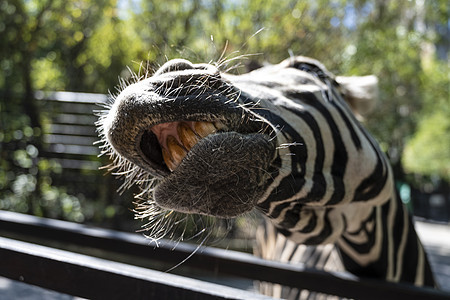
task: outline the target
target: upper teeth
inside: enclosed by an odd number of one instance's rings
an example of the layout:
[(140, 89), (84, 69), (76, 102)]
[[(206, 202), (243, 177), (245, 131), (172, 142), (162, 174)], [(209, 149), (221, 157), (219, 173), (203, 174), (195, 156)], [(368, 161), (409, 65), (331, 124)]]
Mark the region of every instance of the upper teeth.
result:
[(168, 168), (172, 171), (176, 169), (188, 152), (200, 139), (225, 127), (221, 122), (215, 122), (214, 124), (210, 122), (196, 122), (190, 121), (188, 122), (178, 122), (164, 123), (153, 126), (151, 130), (157, 137), (162, 149), (163, 158)]

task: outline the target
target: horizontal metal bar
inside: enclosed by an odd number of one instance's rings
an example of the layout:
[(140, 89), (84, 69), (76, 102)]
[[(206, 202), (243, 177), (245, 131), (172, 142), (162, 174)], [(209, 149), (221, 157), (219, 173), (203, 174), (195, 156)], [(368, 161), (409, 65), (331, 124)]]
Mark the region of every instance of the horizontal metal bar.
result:
[(95, 137), (87, 136), (69, 135), (55, 134), (44, 134), (43, 138), (45, 143), (54, 144), (76, 145), (91, 146), (97, 141), (99, 140), (98, 136)]
[(156, 271), (88, 256), (0, 237), (0, 259), (2, 263), (0, 269), (0, 275), (6, 277), (60, 292), (90, 299), (270, 299), (257, 294), (211, 283)]
[(73, 135), (80, 136), (97, 137), (98, 135), (96, 132), (96, 128), (93, 124), (91, 125), (83, 126), (85, 125), (67, 125), (55, 124), (51, 124), (49, 130), (48, 134), (60, 134)]
[(71, 169), (80, 170), (80, 169), (92, 171), (98, 171), (101, 166), (101, 163), (97, 161), (86, 160), (74, 159), (58, 158), (54, 158), (49, 152), (43, 154), (47, 157), (52, 157), (52, 160), (56, 161), (63, 169)]
[(161, 241), (158, 247), (140, 235), (90, 227), (73, 223), (24, 215), (8, 212), (0, 211), (0, 228), (9, 232), (13, 232), (81, 245), (148, 259), (154, 259), (168, 263), (177, 264), (189, 257), (182, 266), (196, 268), (210, 272), (230, 275), (262, 281), (270, 282), (348, 298), (365, 299), (449, 299), (450, 294), (428, 288), (420, 288), (405, 284), (397, 284), (381, 281), (357, 278), (346, 273), (332, 273), (306, 268), (301, 265), (292, 265), (271, 261), (262, 260), (249, 254), (207, 247), (202, 247), (200, 251), (196, 251), (197, 246), (184, 243), (175, 243), (168, 241)]
[(37, 100), (46, 100), (66, 102), (70, 102), (87, 103), (92, 104), (107, 103), (109, 96), (105, 94), (90, 93), (72, 92), (66, 92), (62, 91), (58, 92), (48, 92), (38, 91), (34, 93)]
[(79, 155), (94, 156), (98, 156), (100, 153), (100, 149), (99, 151), (98, 147), (92, 146), (72, 145), (62, 144), (52, 144), (48, 146), (48, 152), (60, 153), (69, 154)]
[(55, 116), (54, 117), (52, 123), (55, 124), (69, 124), (78, 125), (76, 124), (85, 125), (90, 125), (94, 126), (95, 123), (98, 119), (98, 117), (92, 114), (92, 110), (89, 114), (85, 115), (78, 114), (64, 113), (59, 113)]

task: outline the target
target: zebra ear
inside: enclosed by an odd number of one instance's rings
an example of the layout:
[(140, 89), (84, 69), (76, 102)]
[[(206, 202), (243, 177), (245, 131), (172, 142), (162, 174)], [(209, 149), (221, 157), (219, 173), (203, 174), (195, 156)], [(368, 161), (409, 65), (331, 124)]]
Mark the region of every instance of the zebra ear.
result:
[(335, 79), (339, 86), (340, 91), (354, 112), (358, 117), (364, 117), (368, 115), (375, 107), (378, 101), (378, 78), (374, 75), (367, 76), (353, 76), (349, 77), (343, 76), (337, 76)]

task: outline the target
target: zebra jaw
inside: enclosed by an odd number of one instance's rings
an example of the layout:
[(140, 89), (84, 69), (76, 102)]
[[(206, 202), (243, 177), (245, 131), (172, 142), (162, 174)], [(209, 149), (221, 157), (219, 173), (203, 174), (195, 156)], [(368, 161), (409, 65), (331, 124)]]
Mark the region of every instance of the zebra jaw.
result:
[(168, 169), (172, 172), (176, 169), (187, 154), (195, 144), (197, 144), (200, 139), (226, 128), (224, 124), (219, 121), (212, 123), (213, 122), (195, 121), (176, 121), (178, 122), (162, 123), (154, 126), (150, 129), (156, 136), (161, 147), (163, 159)]

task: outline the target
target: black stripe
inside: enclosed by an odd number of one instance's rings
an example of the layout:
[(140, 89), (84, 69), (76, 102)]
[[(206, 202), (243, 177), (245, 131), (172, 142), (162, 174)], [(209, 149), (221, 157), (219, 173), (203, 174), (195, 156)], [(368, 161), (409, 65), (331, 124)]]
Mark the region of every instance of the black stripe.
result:
[(279, 223), (279, 226), (283, 228), (288, 229), (292, 228), (296, 225), (300, 218), (301, 209), (302, 210), (308, 209), (310, 210), (312, 215), (309, 220), (307, 225), (302, 229), (299, 231), (303, 233), (308, 233), (313, 231), (317, 224), (317, 216), (315, 210), (306, 207), (299, 203), (296, 203), (293, 208), (287, 211), (282, 222)]
[[(379, 259), (372, 263), (366, 266), (361, 266), (343, 251), (338, 247), (341, 254), (342, 260), (346, 270), (358, 276), (364, 277), (385, 278), (387, 269), (387, 241), (387, 223), (385, 217), (380, 220), (382, 228), (382, 240), (381, 251)], [(379, 222), (376, 219), (376, 214), (377, 210), (381, 210), (384, 215), (389, 208), (389, 202), (381, 206), (373, 207), (370, 219), (376, 222), (372, 232), (367, 232), (369, 239), (367, 243), (361, 244), (356, 244), (348, 240), (344, 235), (342, 238), (348, 245), (358, 253), (364, 254), (369, 253), (372, 248), (374, 247), (376, 238), (376, 224)]]
[[(309, 191), (307, 196), (301, 199), (297, 200), (301, 203), (318, 201), (322, 199), (326, 191), (326, 182), (323, 173), (323, 165), (325, 152), (322, 138), (320, 133), (320, 129), (316, 121), (309, 112), (294, 110), (291, 107), (286, 109), (290, 111), (304, 120), (304, 121), (310, 128), (313, 133), (316, 145), (315, 149), (316, 151), (316, 155), (314, 167), (313, 184), (311, 191)], [(294, 186), (292, 190), (288, 189), (291, 193), (280, 199), (281, 194), (279, 193), (270, 195), (268, 199), (272, 201), (282, 200), (290, 197), (299, 191), (303, 185), (299, 186)], [(291, 203), (282, 203), (274, 208), (270, 215), (273, 218), (277, 218), (283, 209), (287, 208)], [(289, 227), (282, 227), (287, 229), (291, 228), (295, 225), (297, 217), (295, 219), (289, 220), (285, 223), (286, 225), (290, 224)], [(293, 175), (296, 168), (296, 164), (293, 164)], [(283, 184), (285, 180), (279, 185), (284, 188)], [(293, 213), (288, 215), (293, 219)], [(302, 174), (306, 171), (302, 169)]]
[(325, 212), (324, 221), (324, 225), (322, 229), (318, 235), (308, 238), (305, 242), (304, 240), (304, 244), (309, 245), (317, 245), (323, 243), (325, 239), (327, 239), (332, 233), (332, 225), (330, 221), (328, 216), (330, 212), (333, 209), (329, 209)]
[[(331, 173), (333, 181), (333, 187), (334, 185), (333, 193), (330, 199), (327, 203), (328, 205), (340, 203), (345, 195), (345, 187), (343, 180), (348, 161), (348, 154), (339, 129), (328, 109), (321, 103), (313, 93), (309, 92), (300, 92), (287, 92), (287, 96), (293, 97), (315, 108), (320, 113), (321, 113), (327, 122), (331, 132), (334, 145), (333, 161), (331, 169)], [(309, 199), (309, 194), (304, 202), (316, 201), (318, 199)], [(323, 180), (323, 188), (327, 187), (326, 186), (325, 180)], [(323, 169), (319, 171), (323, 174)], [(314, 180), (314, 186), (317, 184)]]
[(353, 201), (357, 202), (360, 201), (367, 201), (374, 198), (378, 195), (385, 185), (387, 180), (387, 172), (384, 172), (383, 163), (382, 161), (378, 160), (377, 164), (374, 170), (368, 177), (364, 179), (356, 189)]
[(376, 230), (376, 210), (372, 208), (372, 212), (367, 220), (368, 221), (374, 221), (375, 226), (373, 228), (372, 232), (369, 232), (366, 227), (367, 222), (362, 223), (363, 225), (356, 232), (358, 233), (351, 233), (353, 234), (346, 233), (349, 235), (357, 235), (361, 230), (365, 232), (368, 237), (368, 240), (363, 244), (357, 244), (348, 239), (345, 235), (342, 237), (345, 242), (353, 249), (359, 253), (364, 254), (365, 254), (369, 253), (375, 244)]
[[(293, 111), (289, 109), (291, 112), (296, 113), (299, 117), (303, 119), (310, 128), (313, 134), (316, 146), (315, 148), (316, 156), (314, 164), (313, 185), (311, 189), (305, 197), (298, 200), (300, 203), (320, 201), (325, 194), (326, 190), (326, 182), (323, 173), (323, 166), (325, 157), (325, 153), (323, 140), (321, 135), (320, 128), (317, 122), (309, 112), (303, 111), (300, 113), (297, 111)], [(298, 188), (297, 192), (301, 190)], [(307, 147), (310, 145), (306, 145)]]
[(285, 229), (277, 227), (277, 230), (286, 237), (290, 237), (292, 234), (293, 233)]
[[(404, 223), (405, 218), (406, 208), (399, 200), (400, 198), (397, 191), (397, 205), (394, 220), (395, 224), (393, 233), (394, 249), (394, 253), (397, 254), (403, 234), (403, 230), (406, 225), (408, 228), (407, 235), (407, 240), (403, 254), (403, 262), (400, 279), (402, 281), (414, 282), (417, 274), (417, 264), (419, 257), (419, 248), (422, 247), (418, 239), (411, 217), (408, 215), (406, 219), (406, 224)], [(424, 285), (433, 285), (434, 283), (433, 275), (424, 250)], [(394, 264), (394, 268), (396, 268), (396, 264)], [(395, 261), (397, 260), (395, 256)]]
[[(338, 99), (338, 101), (332, 101), (332, 99), (330, 99), (330, 101), (337, 110), (344, 121), (347, 128), (350, 133), (354, 146), (359, 150), (362, 148), (361, 143), (361, 141), (357, 134), (353, 125), (352, 124), (359, 124), (359, 121), (357, 121), (352, 112), (347, 109), (346, 108), (346, 112), (344, 112), (342, 107), (341, 106), (344, 101), (345, 104), (345, 100), (341, 100), (341, 98), (337, 94), (334, 89), (333, 92), (334, 97)], [(350, 117), (352, 121), (349, 120)], [(358, 125), (356, 126), (359, 127)]]
[[(308, 151), (305, 145), (304, 140), (292, 127), (279, 116), (267, 110), (262, 110), (257, 112), (267, 119), (274, 125), (281, 129), (281, 134), (287, 136), (287, 140), (296, 141), (297, 145), (289, 146), (289, 149), (295, 159), (292, 159), (291, 168), (291, 175), (283, 178), (278, 187), (274, 189), (267, 199), (262, 203), (257, 206), (264, 211), (267, 211), (270, 207), (270, 203), (274, 201), (279, 201), (290, 197), (303, 187), (305, 180), (304, 181), (306, 167), (305, 167), (308, 154)], [(297, 171), (297, 165), (300, 165), (300, 172)], [(276, 214), (271, 217), (276, 218)]]
[[(284, 202), (282, 203), (277, 205), (268, 216), (271, 218), (275, 219), (279, 217), (279, 216), (283, 210), (291, 205), (291, 202)], [(293, 219), (294, 220), (290, 220), (290, 222), (294, 223), (297, 221)], [(267, 200), (264, 203), (264, 205), (267, 201)], [(297, 219), (298, 221), (298, 217), (297, 215)], [(268, 206), (267, 211), (269, 208)], [(270, 201), (269, 202), (270, 204)]]

